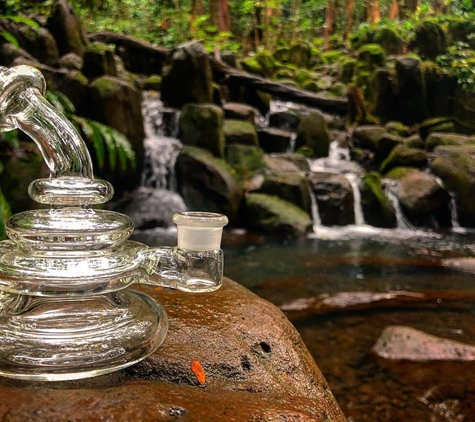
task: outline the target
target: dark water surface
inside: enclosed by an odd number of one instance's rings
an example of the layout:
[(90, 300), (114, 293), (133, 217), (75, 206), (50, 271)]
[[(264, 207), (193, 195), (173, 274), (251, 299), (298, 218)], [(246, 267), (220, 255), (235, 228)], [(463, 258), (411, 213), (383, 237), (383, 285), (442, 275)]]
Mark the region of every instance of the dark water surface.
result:
[[(475, 421), (475, 362), (425, 362), (393, 361), (377, 358), (370, 350), (386, 326), (394, 325), (409, 326), (437, 336), (475, 345), (475, 274), (445, 266), (447, 259), (475, 256), (475, 237), (473, 233), (442, 235), (402, 232), (378, 232), (344, 234), (335, 232), (319, 234), (327, 239), (316, 238), (284, 243), (277, 243), (243, 234), (228, 234), (224, 240), (225, 260), (225, 275), (241, 283), (259, 295), (279, 306), (295, 303), (297, 299), (321, 298), (344, 292), (433, 292), (439, 298), (428, 303), (403, 303), (385, 307), (371, 305), (315, 314), (312, 310), (286, 313), (298, 330), (328, 382), (336, 398), (349, 421)], [(446, 300), (447, 295), (452, 296), (452, 300)]]

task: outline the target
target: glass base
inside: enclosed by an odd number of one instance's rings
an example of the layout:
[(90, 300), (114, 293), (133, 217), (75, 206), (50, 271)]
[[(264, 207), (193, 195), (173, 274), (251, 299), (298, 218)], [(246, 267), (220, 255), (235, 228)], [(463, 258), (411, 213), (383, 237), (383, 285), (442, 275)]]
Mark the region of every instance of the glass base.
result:
[(24, 296), (0, 292), (0, 330), (0, 375), (7, 377), (27, 380), (48, 381), (70, 380), (96, 376), (109, 373), (130, 366), (147, 357), (157, 349), (165, 338), (168, 326), (167, 318), (164, 308), (157, 302), (146, 295), (135, 291), (124, 290), (116, 292), (80, 298), (59, 297), (61, 298)]

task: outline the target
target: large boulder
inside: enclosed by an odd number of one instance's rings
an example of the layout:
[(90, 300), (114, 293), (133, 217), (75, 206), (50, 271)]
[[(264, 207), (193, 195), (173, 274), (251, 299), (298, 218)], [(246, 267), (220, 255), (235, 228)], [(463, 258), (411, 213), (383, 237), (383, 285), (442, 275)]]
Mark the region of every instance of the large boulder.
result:
[(354, 204), (354, 197), (352, 187), (349, 180), (343, 174), (338, 174), (322, 172), (313, 172), (309, 174), (308, 179), (315, 196), (318, 207), (321, 223), (325, 226), (343, 226), (355, 223)]
[(309, 148), (315, 158), (328, 156), (330, 143), (330, 136), (327, 124), (321, 113), (313, 112), (302, 118), (299, 124), (297, 133), (296, 146), (305, 146)]
[(472, 136), (463, 135), (454, 133), (436, 132), (431, 132), (426, 139), (425, 144), (427, 151), (432, 152), (439, 146), (454, 146), (475, 145), (475, 138)]
[(203, 148), (209, 151), (217, 157), (224, 157), (225, 134), (224, 133), (224, 114), (221, 108), (212, 104), (187, 104), (182, 109), (179, 120), (179, 126), (180, 138), (183, 144)]
[(383, 27), (376, 31), (374, 37), (373, 42), (380, 45), (382, 47), (386, 54), (391, 55), (397, 54), (401, 52), (403, 45), (403, 41), (400, 35), (393, 28)]
[(433, 175), (419, 169), (398, 167), (389, 172), (386, 177), (397, 180), (398, 186), (396, 193), (405, 215), (411, 223), (417, 226), (436, 228), (451, 226), (451, 222), (449, 206), (451, 198), (449, 194)]
[(208, 53), (200, 43), (196, 42), (191, 42), (181, 45), (172, 50), (163, 65), (162, 70), (162, 85), (161, 98), (163, 103), (171, 107), (179, 108), (188, 103), (212, 103), (213, 99), (212, 73)]
[(374, 151), (382, 137), (388, 133), (386, 129), (382, 126), (376, 125), (360, 125), (362, 126), (357, 126), (353, 132), (353, 139), (356, 146)]
[(236, 144), (231, 144), (226, 147), (226, 160), (235, 171), (240, 179), (248, 180), (256, 173), (265, 167), (264, 152), (262, 149), (256, 146)]
[(288, 131), (272, 127), (267, 127), (261, 129), (258, 133), (259, 144), (266, 153), (282, 153), (287, 152), (291, 150), (295, 139), (295, 135)]
[(440, 146), (435, 149), (435, 157), (430, 166), (433, 173), (442, 179), (446, 188), (454, 195), (460, 224), (464, 227), (475, 227), (475, 202), (473, 199), (475, 195), (475, 146)]
[(256, 129), (253, 123), (247, 121), (232, 119), (224, 119), (224, 129), (225, 141), (226, 145), (234, 144), (238, 144), (251, 145), (257, 146), (258, 142), (258, 138)]
[(223, 105), (224, 112), (227, 119), (231, 119), (242, 120), (250, 122), (250, 123), (254, 123), (256, 118), (260, 115), (259, 111), (255, 109), (255, 108), (243, 103), (229, 102)]
[[(101, 122), (121, 132), (129, 141), (136, 155), (137, 169), (141, 169), (143, 161), (144, 149), (143, 141), (145, 136), (141, 106), (142, 95), (140, 91), (131, 83), (122, 79), (110, 76), (103, 76), (96, 79), (90, 84), (86, 101), (89, 106), (85, 111), (88, 117)], [(110, 175), (105, 173), (104, 177), (108, 180), (115, 180), (114, 186), (117, 188), (129, 189), (138, 185), (140, 175), (137, 171), (135, 174), (124, 175), (123, 179), (115, 173)]]
[(36, 28), (30, 25), (20, 23), (16, 23), (8, 19), (0, 19), (0, 29), (9, 33), (15, 37), (20, 47), (27, 51), (42, 63), (50, 66), (54, 66), (58, 63), (59, 57), (58, 45), (50, 31), (44, 27)]
[[(221, 289), (211, 294), (192, 294), (171, 290), (161, 290), (144, 287), (139, 289), (162, 303), (167, 310), (170, 324), (167, 337), (161, 347), (147, 359), (125, 370), (90, 379), (52, 383), (0, 379), (0, 393), (9, 400), (2, 400), (0, 407), (0, 418), (12, 422), (31, 420), (38, 422), (71, 420), (89, 422), (102, 420), (155, 422), (176, 420), (191, 421), (257, 421), (292, 420), (323, 422), (342, 422), (346, 420), (322, 375), (294, 327), (276, 307), (226, 278)], [(206, 378), (205, 384), (200, 385), (190, 366), (193, 361), (201, 362)]]
[(397, 115), (396, 119), (406, 124), (410, 125), (423, 121), (427, 116), (427, 109), (426, 90), (420, 60), (415, 57), (402, 57), (396, 59), (395, 64), (397, 84), (396, 97), (396, 105)]
[(232, 223), (236, 221), (242, 198), (242, 189), (234, 176), (235, 172), (231, 166), (223, 160), (215, 157), (209, 152), (200, 148), (189, 146), (185, 146), (180, 152), (175, 166), (178, 185), (178, 189), (189, 209), (194, 210), (213, 212), (221, 213), (227, 215)]
[(444, 54), (447, 48), (446, 36), (444, 30), (438, 23), (431, 21), (424, 21), (415, 28), (415, 38), (412, 43), (412, 48), (422, 57), (430, 59), (434, 59), (439, 55)]
[(72, 52), (82, 56), (89, 42), (85, 30), (84, 30), (81, 22), (75, 13), (72, 7), (67, 0), (55, 0), (51, 9), (51, 12), (48, 18), (47, 27), (56, 40), (60, 55), (63, 55)]
[(274, 236), (296, 238), (306, 236), (310, 231), (312, 227), (312, 221), (309, 215), (300, 208), (293, 204), (278, 197), (261, 193), (251, 193), (246, 196), (245, 205), (244, 225), (249, 229), (262, 233)]
[(288, 61), (292, 64), (299, 68), (309, 68), (312, 55), (311, 47), (308, 43), (301, 41), (292, 43), (288, 51)]
[(112, 48), (105, 44), (97, 42), (94, 42), (85, 49), (82, 71), (87, 78), (94, 78), (105, 75), (117, 76), (117, 69)]
[(59, 89), (72, 103), (75, 107), (78, 112), (84, 114), (87, 107), (85, 103), (88, 93), (88, 81), (87, 77), (78, 70), (69, 70), (64, 74), (59, 83)]
[(428, 160), (427, 153), (421, 149), (411, 148), (403, 144), (397, 144), (391, 151), (387, 157), (383, 162), (380, 167), (380, 172), (385, 173), (393, 168), (398, 167), (409, 167), (424, 168), (427, 166)]
[(278, 173), (272, 173), (265, 176), (262, 184), (258, 190), (258, 192), (277, 196), (300, 207), (310, 215), (311, 213), (311, 204), (310, 187), (304, 173), (296, 172), (282, 172)]

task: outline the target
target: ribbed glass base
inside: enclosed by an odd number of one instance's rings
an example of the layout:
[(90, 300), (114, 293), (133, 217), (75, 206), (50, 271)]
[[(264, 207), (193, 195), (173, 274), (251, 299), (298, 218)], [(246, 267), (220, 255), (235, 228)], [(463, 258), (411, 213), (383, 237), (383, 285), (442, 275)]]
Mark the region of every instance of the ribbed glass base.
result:
[(168, 326), (166, 313), (161, 305), (146, 295), (134, 291), (123, 290), (116, 292), (80, 298), (70, 297), (37, 297), (3, 293), (0, 302), (0, 375), (17, 379), (58, 381), (77, 379), (96, 376), (112, 372), (129, 366), (145, 358), (155, 351), (164, 340)]

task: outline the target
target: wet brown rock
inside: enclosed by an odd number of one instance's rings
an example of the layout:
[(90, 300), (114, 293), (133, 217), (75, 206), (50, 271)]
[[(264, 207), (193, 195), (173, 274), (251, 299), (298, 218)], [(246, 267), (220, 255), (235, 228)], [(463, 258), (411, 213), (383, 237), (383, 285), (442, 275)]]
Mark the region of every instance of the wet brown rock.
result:
[[(99, 420), (118, 421), (165, 421), (178, 419), (185, 421), (265, 421), (288, 420), (311, 421), (341, 421), (345, 420), (324, 379), (295, 329), (275, 306), (251, 293), (238, 284), (226, 279), (223, 288), (215, 293), (193, 295), (175, 291), (158, 291), (146, 287), (139, 289), (160, 300), (167, 310), (170, 321), (169, 333), (162, 347), (148, 359), (126, 370), (86, 380), (53, 383), (0, 380), (0, 394), (10, 399), (0, 401), (0, 419), (12, 422), (29, 420), (42, 421), (95, 421)], [(190, 367), (192, 359), (201, 362), (207, 376), (206, 383), (200, 387)]]
[(434, 336), (408, 326), (390, 326), (385, 328), (383, 332), (372, 349), (373, 353), (382, 358), (394, 360), (425, 361), (475, 361), (475, 346), (444, 338)]

